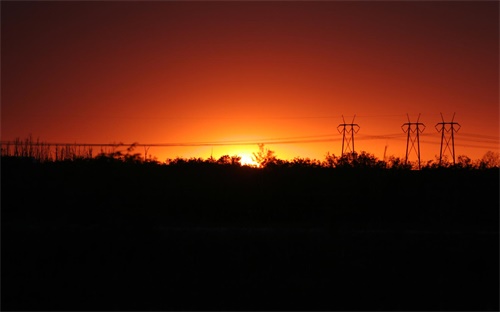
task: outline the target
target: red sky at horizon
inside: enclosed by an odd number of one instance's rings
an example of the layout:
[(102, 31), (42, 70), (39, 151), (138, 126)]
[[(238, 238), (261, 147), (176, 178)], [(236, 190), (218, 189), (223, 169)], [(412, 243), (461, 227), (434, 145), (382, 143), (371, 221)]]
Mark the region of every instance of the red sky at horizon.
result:
[[(173, 143), (216, 142), (205, 146), (151, 148), (150, 152), (160, 160), (177, 157), (203, 157), (253, 153), (258, 151), (257, 143), (264, 143), (282, 159), (298, 157), (323, 160), (326, 153), (341, 155), (342, 136), (336, 127), (344, 121), (359, 124), (360, 128), (355, 137), (355, 151), (364, 150), (382, 159), (384, 154), (405, 157), (406, 136), (401, 127), (404, 123), (417, 121), (418, 115), (425, 128), (420, 138), (421, 159), (432, 161), (439, 152), (441, 135), (435, 128), (443, 113), (445, 123), (453, 119), (462, 127), (455, 134), (455, 153), (479, 160), (487, 151), (499, 152), (499, 3), (495, 1), (388, 1), (330, 1), (306, 2), (284, 1), (222, 1), (218, 2), (158, 1), (36, 2), (1, 1), (1, 89), (1, 140), (23, 139), (29, 135), (46, 142), (89, 143)], [(228, 141), (253, 143), (248, 145), (216, 145)]]

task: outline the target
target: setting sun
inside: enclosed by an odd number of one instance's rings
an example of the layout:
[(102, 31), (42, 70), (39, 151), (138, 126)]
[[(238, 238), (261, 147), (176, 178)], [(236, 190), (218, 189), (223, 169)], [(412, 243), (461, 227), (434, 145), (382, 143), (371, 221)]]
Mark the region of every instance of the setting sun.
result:
[(254, 160), (250, 155), (244, 153), (237, 155), (241, 157), (240, 163), (244, 166), (259, 167), (259, 164), (255, 161)]

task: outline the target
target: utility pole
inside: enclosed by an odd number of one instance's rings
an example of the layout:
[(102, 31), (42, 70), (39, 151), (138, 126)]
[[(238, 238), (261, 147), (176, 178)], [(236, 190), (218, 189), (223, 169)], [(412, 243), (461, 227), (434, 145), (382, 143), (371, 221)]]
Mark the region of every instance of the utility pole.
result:
[[(435, 127), (438, 132), (441, 132), (441, 140), (440, 149), (439, 164), (441, 164), (443, 155), (447, 148), (450, 152), (453, 160), (453, 164), (455, 164), (455, 158), (454, 137), (454, 133), (458, 131), (461, 127), (458, 123), (453, 121), (455, 116), (454, 112), (451, 122), (445, 122), (442, 113), (441, 113), (442, 122), (437, 123)], [(449, 134), (449, 137), (445, 137), (445, 133)], [(450, 147), (450, 139), (451, 141), (451, 150)], [(442, 144), (445, 143), (445, 146)]]
[[(354, 134), (358, 132), (360, 128), (358, 124), (353, 123), (356, 115), (354, 115), (352, 122), (349, 124), (346, 123), (343, 114), (342, 117), (344, 123), (338, 125), (337, 129), (338, 129), (339, 133), (342, 133), (343, 137), (342, 144), (342, 157), (349, 149), (354, 156), (355, 151), (354, 146)], [(352, 148), (351, 146), (352, 143)]]
[[(412, 148), (416, 152), (418, 160), (418, 169), (422, 168), (421, 167), (420, 160), (420, 153), (419, 134), (424, 131), (425, 125), (419, 122), (420, 114), (418, 115), (417, 122), (410, 122), (410, 119), (407, 113), (408, 122), (402, 125), (403, 132), (407, 133), (407, 141), (406, 150), (405, 165), (408, 161), (408, 157), (412, 150)], [(415, 142), (417, 146), (415, 150)], [(411, 146), (409, 146), (410, 144), (411, 142)]]

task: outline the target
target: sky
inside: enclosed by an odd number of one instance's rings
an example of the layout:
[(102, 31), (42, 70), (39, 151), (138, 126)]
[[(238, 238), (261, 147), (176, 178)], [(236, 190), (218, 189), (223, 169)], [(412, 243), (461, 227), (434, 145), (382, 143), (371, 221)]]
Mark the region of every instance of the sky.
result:
[[(290, 160), (296, 157), (323, 160), (328, 153), (338, 156), (352, 147), (353, 141), (343, 141), (342, 124), (358, 124), (354, 136), (354, 151), (366, 151), (380, 159), (388, 156), (405, 157), (409, 145), (409, 160), (417, 159), (415, 123), (419, 122), (420, 159), (433, 161), (441, 152), (441, 122), (455, 122), (453, 130), (446, 123), (445, 144), (454, 135), (455, 156), (462, 155), (478, 160), (488, 151), (499, 152), (499, 1), (131, 1), (1, 1), (1, 140), (6, 141), (31, 136), (45, 142), (169, 144), (162, 147), (151, 147), (148, 152), (162, 161), (167, 158), (218, 157), (225, 155), (249, 156), (258, 151), (258, 142), (274, 152), (279, 159)], [(408, 139), (407, 123), (413, 123)], [(452, 156), (450, 147), (442, 153)]]

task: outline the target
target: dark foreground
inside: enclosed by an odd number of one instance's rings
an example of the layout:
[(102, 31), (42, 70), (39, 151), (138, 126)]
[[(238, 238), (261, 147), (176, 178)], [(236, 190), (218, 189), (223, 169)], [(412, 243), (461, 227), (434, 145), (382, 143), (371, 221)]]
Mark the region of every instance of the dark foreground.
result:
[(308, 168), (266, 171), (243, 168), (173, 168), (118, 164), (35, 164), (9, 161), (2, 162), (1, 306), (2, 310), (260, 310), (434, 310), (499, 311), (499, 175), (498, 170), (434, 170), (430, 171), (314, 170)]

